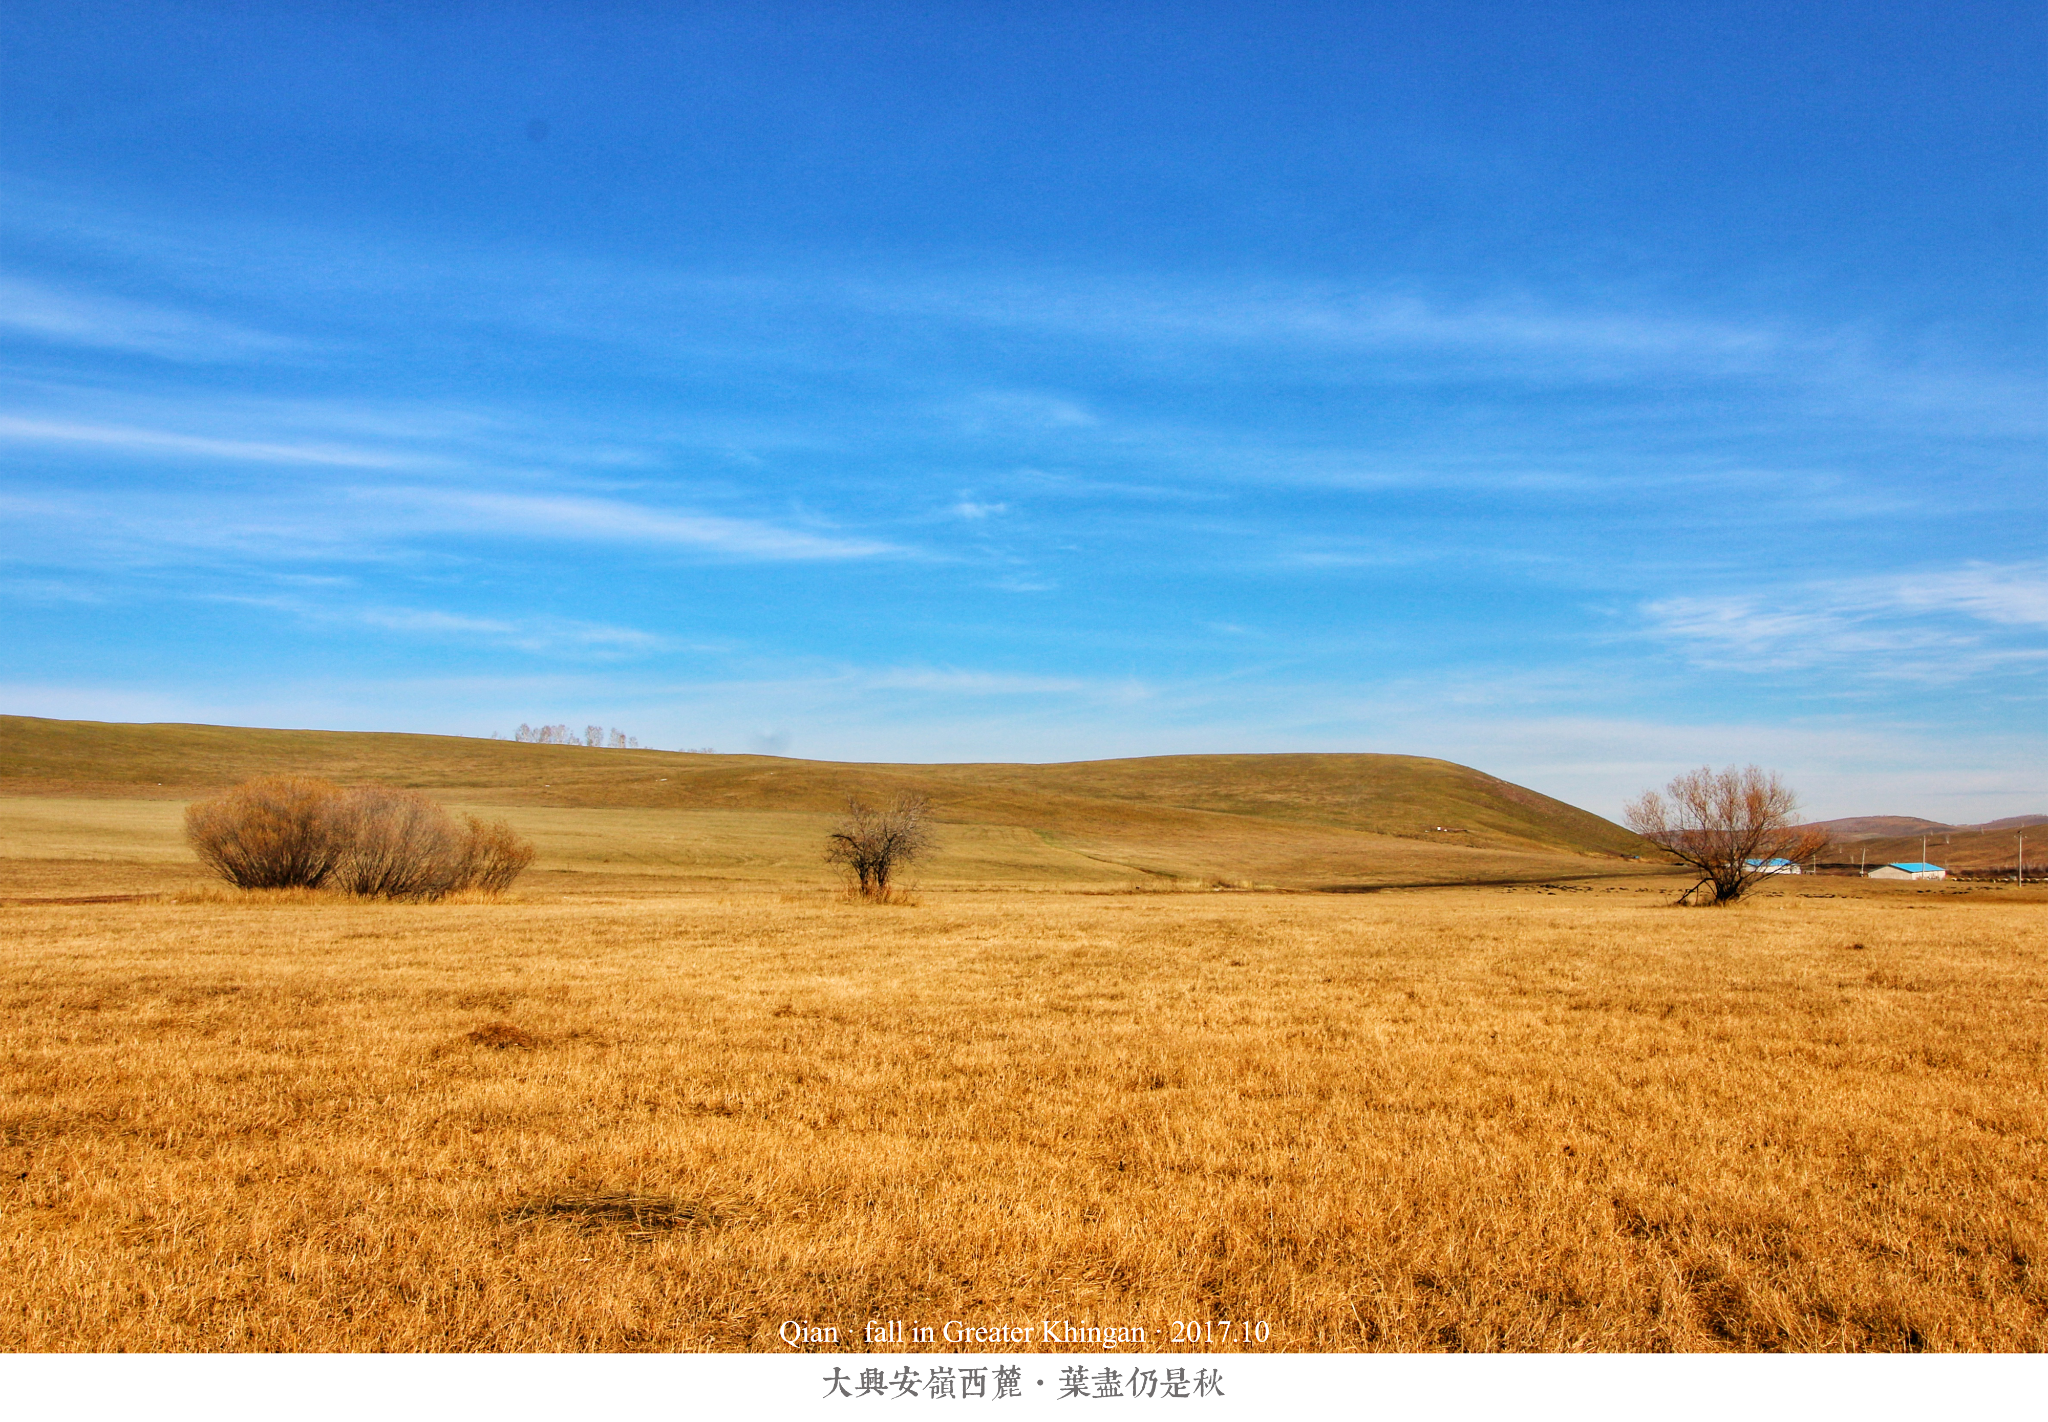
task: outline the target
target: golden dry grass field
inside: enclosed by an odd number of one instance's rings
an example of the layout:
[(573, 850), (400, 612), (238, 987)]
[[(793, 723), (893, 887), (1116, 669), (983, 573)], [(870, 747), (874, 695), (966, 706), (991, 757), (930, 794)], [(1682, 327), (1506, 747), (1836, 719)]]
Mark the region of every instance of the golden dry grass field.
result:
[(2048, 1342), (2048, 901), (2039, 890), (1783, 885), (1734, 910), (1666, 908), (1673, 884), (1319, 894), (925, 890), (918, 907), (855, 907), (821, 888), (707, 890), (658, 878), (556, 873), (504, 901), (403, 905), (193, 888), (127, 903), (22, 903), (177, 867), (80, 858), (0, 862), (0, 1129), (0, 1349), (775, 1349), (785, 1319), (831, 1326), (855, 1349), (868, 1319), (1040, 1328), (1046, 1319), (1138, 1328), (1160, 1349), (1178, 1318), (1264, 1321), (1269, 1349), (2038, 1349)]
[[(1176, 1319), (1263, 1324), (1263, 1349), (2039, 1349), (2047, 1345), (2048, 889), (1778, 880), (1734, 910), (1668, 908), (1684, 881), (1626, 857), (1643, 846), (1607, 822), (1465, 767), (1395, 756), (1187, 757), (1074, 766), (860, 766), (395, 736), (0, 721), (0, 1349), (783, 1349), (779, 1326), (802, 1320), (859, 1350), (869, 1320), (901, 1320), (905, 1349), (945, 1348), (944, 1325), (1032, 1331), (1003, 1350), (1046, 1348), (1044, 1322), (1144, 1331), (1123, 1346), (1180, 1350)], [(409, 905), (233, 891), (205, 880), (179, 832), (184, 801), (246, 775), (282, 771), (426, 788), (452, 806), (507, 817), (541, 855), (509, 898)], [(836, 896), (821, 842), (845, 793), (932, 792), (942, 852), (914, 870), (915, 906), (857, 906)]]

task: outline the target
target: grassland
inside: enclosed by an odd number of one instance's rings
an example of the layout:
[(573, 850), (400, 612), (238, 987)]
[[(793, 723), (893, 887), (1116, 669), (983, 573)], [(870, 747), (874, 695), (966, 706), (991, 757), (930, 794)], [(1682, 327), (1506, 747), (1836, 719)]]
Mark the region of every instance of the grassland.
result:
[[(1471, 770), (1393, 757), (1195, 758), (1082, 767), (866, 767), (473, 743), (0, 721), (0, 1349), (778, 1349), (785, 1319), (833, 1327), (855, 1348), (869, 1319), (1040, 1328), (1046, 1319), (1145, 1329), (1150, 1347), (1175, 1347), (1172, 1319), (1263, 1320), (1268, 1349), (2039, 1349), (2048, 1345), (2048, 889), (1777, 880), (1731, 911), (1668, 908), (1682, 881), (1616, 857), (1600, 830)], [(233, 891), (205, 882), (177, 834), (183, 800), (210, 785), (275, 768), (410, 785), (510, 818), (541, 845), (540, 865), (508, 900), (405, 905)], [(950, 777), (954, 800), (914, 908), (844, 903), (817, 848), (837, 796)], [(1380, 888), (1369, 894), (1210, 890), (1257, 882)], [(1382, 887), (1459, 877), (1526, 880), (1488, 889)], [(1400, 812), (1445, 823), (1383, 834)]]
[(1272, 1349), (2038, 1349), (2048, 1342), (2046, 898), (2038, 891), (1779, 887), (1738, 910), (1675, 910), (1640, 880), (1580, 889), (1393, 891), (1368, 895), (929, 891), (915, 909), (849, 907), (823, 890), (705, 892), (587, 874), (506, 902), (408, 906), (208, 890), (131, 903), (0, 906), (0, 1347), (11, 1349), (776, 1349), (783, 1319), (833, 1324), (855, 1341), (868, 1318), (1037, 1325), (1046, 1317), (1164, 1329), (1172, 1318), (1265, 1319)]

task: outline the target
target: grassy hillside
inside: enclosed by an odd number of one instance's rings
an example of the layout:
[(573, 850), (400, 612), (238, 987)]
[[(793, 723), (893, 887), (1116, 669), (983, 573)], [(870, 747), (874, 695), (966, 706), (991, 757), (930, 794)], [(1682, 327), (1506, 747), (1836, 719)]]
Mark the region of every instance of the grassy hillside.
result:
[(2048, 876), (2048, 815), (2020, 815), (1976, 825), (1954, 825), (1906, 816), (1867, 816), (1821, 822), (1818, 827), (1829, 831), (1833, 843), (1822, 862), (1833, 867), (1876, 866), (1892, 862), (1931, 862), (1962, 873), (2013, 873), (2019, 852), (2018, 830), (2028, 829), (2027, 863), (2030, 876), (2037, 871)]
[[(2017, 859), (2018, 841), (2014, 830), (1958, 827), (1865, 839), (1838, 844), (1827, 857), (1832, 862), (1855, 865), (1861, 858), (1873, 867), (1888, 862), (1931, 862), (1959, 872), (2012, 871)], [(2048, 872), (2048, 828), (2028, 831), (2026, 852), (2029, 875)]]
[(1859, 816), (1816, 822), (1804, 827), (1825, 830), (1836, 843), (1852, 842), (1918, 834), (1951, 828), (1946, 823), (1908, 816)]
[(150, 813), (148, 801), (176, 801), (259, 774), (293, 772), (424, 789), (451, 803), (501, 809), (541, 842), (545, 864), (653, 872), (694, 867), (726, 877), (812, 876), (823, 823), (852, 792), (879, 799), (907, 789), (930, 794), (956, 861), (941, 877), (972, 880), (1214, 877), (1296, 885), (1520, 879), (1614, 867), (1642, 843), (1602, 818), (1464, 766), (1427, 758), (1383, 755), (1182, 756), (1065, 764), (866, 765), (745, 756), (530, 745), (467, 738), (172, 725), (125, 725), (0, 716), (0, 795), (15, 802), (5, 853), (70, 833), (65, 824), (106, 821), (79, 801), (130, 803), (122, 833), (174, 846), (175, 816)]

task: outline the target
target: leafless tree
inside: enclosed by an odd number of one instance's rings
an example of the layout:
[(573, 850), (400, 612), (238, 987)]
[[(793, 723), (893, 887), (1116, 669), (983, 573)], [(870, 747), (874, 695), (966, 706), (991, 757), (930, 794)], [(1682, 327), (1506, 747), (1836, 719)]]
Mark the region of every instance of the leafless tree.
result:
[(1803, 865), (1812, 861), (1828, 843), (1826, 831), (1797, 825), (1797, 798), (1775, 773), (1752, 766), (1715, 771), (1707, 766), (1674, 778), (1663, 793), (1649, 790), (1625, 807), (1624, 820), (1632, 830), (1676, 856), (1699, 876), (1682, 900), (1709, 890), (1707, 901), (1719, 906), (1739, 899), (1757, 881), (1773, 871), (1772, 859)]
[(857, 796), (849, 798), (844, 813), (828, 840), (826, 860), (846, 867), (860, 896), (878, 900), (889, 897), (891, 877), (898, 868), (928, 854), (933, 843), (928, 823), (929, 801), (924, 795), (907, 793), (898, 796), (886, 810), (870, 807)]

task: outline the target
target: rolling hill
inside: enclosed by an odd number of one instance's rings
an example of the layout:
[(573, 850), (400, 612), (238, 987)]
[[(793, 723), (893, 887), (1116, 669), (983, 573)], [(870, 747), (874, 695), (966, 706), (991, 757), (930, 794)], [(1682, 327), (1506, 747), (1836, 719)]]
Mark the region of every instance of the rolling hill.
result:
[(1865, 816), (1821, 822), (1818, 827), (1830, 831), (1834, 845), (1823, 857), (1823, 863), (1835, 867), (1875, 866), (1891, 862), (1935, 862), (1955, 872), (1974, 873), (2011, 872), (2017, 865), (2021, 845), (2019, 832), (2038, 826), (2043, 830), (2027, 850), (2027, 864), (2048, 871), (2048, 815), (2018, 815), (1976, 825), (1954, 825), (1906, 816)]
[(1836, 843), (1852, 842), (1943, 831), (1951, 827), (1943, 823), (1909, 816), (1857, 816), (1812, 823), (1801, 827), (1825, 830)]
[[(735, 878), (819, 877), (815, 845), (824, 825), (852, 793), (875, 799), (910, 790), (929, 795), (952, 848), (932, 875), (981, 881), (1210, 878), (1300, 887), (1365, 887), (1387, 883), (1533, 879), (1624, 870), (1645, 845), (1601, 817), (1468, 767), (1430, 758), (1364, 754), (1174, 756), (1061, 764), (856, 764), (751, 756), (553, 746), (442, 736), (101, 723), (0, 716), (0, 796), (46, 827), (92, 818), (85, 801), (134, 804), (133, 824), (172, 825), (149, 802), (176, 802), (259, 774), (296, 773), (420, 788), (454, 805), (498, 808), (541, 843), (544, 865)], [(0, 845), (0, 854), (14, 854), (37, 833), (24, 828)], [(584, 865), (576, 844), (608, 851)]]
[[(1845, 866), (1863, 863), (1874, 866), (1889, 862), (1933, 862), (1956, 872), (1978, 873), (2009, 872), (2016, 866), (2021, 842), (2015, 828), (1963, 827), (1937, 827), (1925, 832), (1864, 839), (1838, 844), (1824, 857), (1825, 862)], [(2029, 876), (2048, 870), (2048, 826), (2026, 836), (2026, 851)]]

